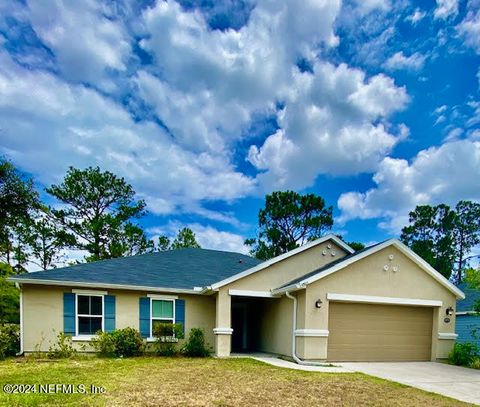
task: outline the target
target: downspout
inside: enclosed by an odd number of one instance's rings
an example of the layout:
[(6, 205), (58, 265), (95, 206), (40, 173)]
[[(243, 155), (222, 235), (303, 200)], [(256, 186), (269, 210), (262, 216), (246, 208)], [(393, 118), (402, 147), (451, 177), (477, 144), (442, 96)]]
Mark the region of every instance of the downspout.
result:
[(16, 285), (20, 290), (20, 305), (19, 303), (20, 309), (20, 349), (18, 353), (16, 353), (16, 356), (19, 356), (23, 355), (24, 351), (23, 329), (23, 292), (22, 285), (15, 283)]
[(296, 296), (291, 295), (289, 291), (286, 291), (285, 293), (287, 297), (293, 301), (293, 311), (292, 334), (292, 356), (294, 360), (297, 364), (311, 366), (323, 366), (326, 364), (321, 362), (307, 361), (301, 360), (296, 354), (296, 337), (295, 333), (297, 324), (297, 300)]

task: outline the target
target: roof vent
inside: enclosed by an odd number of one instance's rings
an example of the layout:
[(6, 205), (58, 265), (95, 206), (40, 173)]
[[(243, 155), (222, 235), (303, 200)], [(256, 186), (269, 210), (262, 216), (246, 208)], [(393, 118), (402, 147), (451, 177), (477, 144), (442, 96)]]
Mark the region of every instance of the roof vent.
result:
[(239, 263), (243, 263), (243, 259), (239, 259), (238, 262)]

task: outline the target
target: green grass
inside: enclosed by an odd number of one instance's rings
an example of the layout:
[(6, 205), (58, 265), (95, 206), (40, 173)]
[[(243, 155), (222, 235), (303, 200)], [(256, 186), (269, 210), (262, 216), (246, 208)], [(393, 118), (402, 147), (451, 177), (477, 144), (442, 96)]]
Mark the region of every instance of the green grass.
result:
[(7, 384), (84, 384), (87, 389), (92, 385), (105, 387), (105, 394), (7, 394), (0, 389), (0, 404), (12, 406), (58, 405), (65, 406), (73, 405), (92, 406), (98, 405), (147, 406), (250, 406), (255, 405), (280, 407), (293, 405), (312, 406), (352, 405), (361, 406), (458, 406), (467, 404), (406, 386), (360, 374), (317, 373), (278, 368), (249, 359), (201, 359), (146, 357), (126, 359), (101, 359), (94, 357), (55, 361), (18, 358), (0, 362), (0, 386)]

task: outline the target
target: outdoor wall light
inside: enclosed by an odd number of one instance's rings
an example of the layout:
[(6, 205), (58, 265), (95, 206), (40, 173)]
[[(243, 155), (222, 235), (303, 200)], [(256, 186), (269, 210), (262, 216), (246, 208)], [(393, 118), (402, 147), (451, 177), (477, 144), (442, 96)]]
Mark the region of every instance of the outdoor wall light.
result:
[(454, 312), (453, 306), (452, 308), (451, 306), (447, 308), (446, 310), (446, 314), (447, 316), (451, 316), (455, 313)]
[(322, 304), (322, 303), (321, 299), (318, 299), (315, 303), (315, 307), (317, 308), (321, 308)]

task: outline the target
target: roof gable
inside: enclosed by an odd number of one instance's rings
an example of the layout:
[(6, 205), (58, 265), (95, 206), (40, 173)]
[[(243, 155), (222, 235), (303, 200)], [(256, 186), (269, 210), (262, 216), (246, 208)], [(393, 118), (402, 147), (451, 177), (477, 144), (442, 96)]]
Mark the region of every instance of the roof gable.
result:
[(353, 249), (335, 235), (329, 234), (322, 237), (283, 254), (263, 262), (251, 268), (212, 284), (208, 289), (217, 290), (222, 287), (253, 274), (261, 271), (273, 265), (289, 258), (314, 247), (326, 242), (330, 240), (349, 254), (355, 253)]
[(351, 264), (392, 245), (394, 246), (427, 273), (459, 298), (463, 299), (465, 296), (462, 291), (455, 286), (419, 256), (397, 239), (391, 239), (386, 241), (369, 247), (321, 268), (316, 270), (301, 278), (292, 281), (274, 290), (272, 290), (273, 294), (281, 294), (287, 291), (292, 291), (305, 288), (309, 284), (326, 277), (346, 267)]

